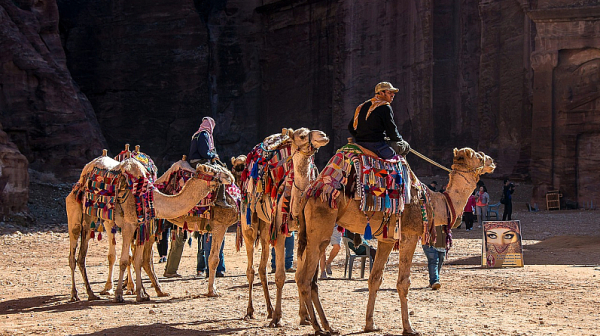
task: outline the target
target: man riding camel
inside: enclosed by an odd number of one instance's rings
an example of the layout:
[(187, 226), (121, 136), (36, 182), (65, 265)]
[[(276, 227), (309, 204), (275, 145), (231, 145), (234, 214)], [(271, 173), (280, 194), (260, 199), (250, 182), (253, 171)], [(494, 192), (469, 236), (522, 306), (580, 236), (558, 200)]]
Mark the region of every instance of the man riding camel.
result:
[(410, 148), (409, 144), (403, 140), (399, 133), (393, 117), (393, 111), (390, 105), (399, 89), (395, 88), (390, 82), (381, 82), (375, 86), (375, 96), (357, 107), (353, 118), (349, 123), (348, 128), (350, 132), (355, 139), (357, 144), (375, 153), (383, 159), (390, 159), (397, 155), (405, 156), (409, 152)]

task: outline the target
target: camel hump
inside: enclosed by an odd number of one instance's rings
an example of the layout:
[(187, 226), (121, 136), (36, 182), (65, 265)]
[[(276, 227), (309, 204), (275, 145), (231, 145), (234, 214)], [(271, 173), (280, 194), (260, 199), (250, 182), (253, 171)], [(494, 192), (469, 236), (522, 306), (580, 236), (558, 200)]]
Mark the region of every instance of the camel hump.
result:
[(265, 138), (262, 143), (263, 147), (267, 150), (273, 150), (278, 149), (291, 143), (291, 139), (290, 136), (294, 133), (287, 131), (289, 132), (285, 132), (273, 134)]

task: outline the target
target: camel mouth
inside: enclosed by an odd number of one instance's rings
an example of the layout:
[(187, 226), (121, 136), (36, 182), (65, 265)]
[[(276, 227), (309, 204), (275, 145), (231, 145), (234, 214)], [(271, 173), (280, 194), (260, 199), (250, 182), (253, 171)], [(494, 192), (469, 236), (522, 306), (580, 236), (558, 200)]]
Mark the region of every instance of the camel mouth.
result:
[(311, 137), (310, 141), (312, 146), (317, 148), (322, 147), (328, 144), (330, 140), (324, 132), (320, 131), (311, 131)]

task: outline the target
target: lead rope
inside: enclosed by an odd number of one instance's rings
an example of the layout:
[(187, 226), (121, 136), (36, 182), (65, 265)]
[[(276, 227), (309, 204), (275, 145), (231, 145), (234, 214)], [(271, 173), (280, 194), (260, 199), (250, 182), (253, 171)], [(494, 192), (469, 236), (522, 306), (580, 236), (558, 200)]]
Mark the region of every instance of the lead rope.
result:
[(451, 170), (432, 160), (422, 154), (411, 148), (410, 151), (412, 153), (422, 159), (436, 166), (449, 172), (451, 172)]

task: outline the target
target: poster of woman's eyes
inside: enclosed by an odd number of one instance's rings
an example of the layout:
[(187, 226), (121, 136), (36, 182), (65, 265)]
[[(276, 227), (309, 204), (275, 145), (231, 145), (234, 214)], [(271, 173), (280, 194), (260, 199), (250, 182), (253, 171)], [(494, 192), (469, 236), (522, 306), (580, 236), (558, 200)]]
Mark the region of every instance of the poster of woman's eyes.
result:
[(520, 221), (514, 220), (512, 221), (483, 221), (483, 228), (482, 261), (482, 266), (493, 268), (504, 267), (523, 267), (523, 261), (521, 231)]

